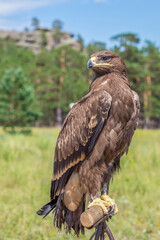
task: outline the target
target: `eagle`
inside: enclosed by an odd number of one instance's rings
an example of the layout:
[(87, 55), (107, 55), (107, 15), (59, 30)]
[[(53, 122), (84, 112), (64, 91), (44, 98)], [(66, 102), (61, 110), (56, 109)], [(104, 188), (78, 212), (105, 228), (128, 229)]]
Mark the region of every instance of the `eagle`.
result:
[[(54, 215), (54, 222), (57, 228), (61, 229), (62, 225), (65, 225), (66, 230), (70, 232), (72, 228), (78, 236), (80, 232), (84, 233), (84, 228), (80, 220), (81, 216), (85, 211), (86, 207), (92, 207), (98, 204), (104, 210), (104, 214), (107, 214), (111, 208), (113, 213), (117, 213), (117, 208), (112, 200), (108, 195), (110, 181), (115, 171), (119, 169), (120, 165), (120, 160), (123, 154), (127, 153), (135, 130), (137, 126), (140, 107), (139, 98), (136, 92), (131, 90), (127, 75), (126, 67), (124, 62), (121, 57), (114, 52), (109, 50), (104, 50), (92, 54), (87, 64), (87, 68), (92, 68), (95, 74), (95, 76), (89, 88), (88, 93), (77, 102), (70, 110), (64, 121), (56, 143), (54, 158), (53, 178), (51, 182), (50, 201), (39, 210), (36, 214), (47, 216), (53, 209)], [(109, 210), (105, 211), (105, 203), (109, 201), (110, 205)]]

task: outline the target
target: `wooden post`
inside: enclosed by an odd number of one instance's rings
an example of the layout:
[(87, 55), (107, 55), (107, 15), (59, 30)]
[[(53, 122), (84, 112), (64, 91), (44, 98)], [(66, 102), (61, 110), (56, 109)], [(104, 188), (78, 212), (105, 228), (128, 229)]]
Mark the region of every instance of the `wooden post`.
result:
[(103, 218), (104, 216), (104, 215), (103, 211), (101, 207), (97, 205), (96, 207), (96, 205), (92, 207), (81, 214), (80, 220), (82, 225), (87, 228), (92, 228), (95, 224), (99, 222), (99, 220)]

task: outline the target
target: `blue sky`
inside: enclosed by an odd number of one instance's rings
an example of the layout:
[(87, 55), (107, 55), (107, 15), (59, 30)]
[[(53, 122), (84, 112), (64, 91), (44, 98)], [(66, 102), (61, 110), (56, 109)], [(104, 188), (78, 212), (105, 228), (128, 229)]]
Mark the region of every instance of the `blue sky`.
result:
[(36, 16), (40, 21), (40, 26), (50, 28), (54, 19), (59, 19), (64, 22), (63, 30), (76, 34), (81, 34), (84, 39), (86, 44), (92, 41), (92, 40), (105, 42), (109, 48), (111, 45), (110, 37), (119, 33), (126, 32), (130, 32), (137, 33), (142, 42), (146, 39), (150, 40), (156, 43), (160, 47), (160, 0), (25, 0), (0, 0), (0, 29), (14, 30), (23, 31), (24, 27), (28, 27), (31, 28), (31, 19)]

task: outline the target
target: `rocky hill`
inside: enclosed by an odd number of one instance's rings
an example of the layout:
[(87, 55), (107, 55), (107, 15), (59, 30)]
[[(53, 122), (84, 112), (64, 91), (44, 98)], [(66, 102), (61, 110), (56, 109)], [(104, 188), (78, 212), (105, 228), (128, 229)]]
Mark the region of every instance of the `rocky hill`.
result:
[(75, 49), (80, 50), (80, 46), (78, 42), (77, 42), (73, 39), (74, 35), (73, 34), (54, 29), (38, 28), (31, 32), (25, 32), (21, 33), (14, 31), (0, 31), (0, 38), (3, 39), (12, 39), (16, 41), (17, 46), (22, 47), (26, 47), (30, 49), (36, 54), (40, 52), (42, 48), (46, 48), (48, 50), (59, 47), (63, 45), (69, 45), (73, 47)]

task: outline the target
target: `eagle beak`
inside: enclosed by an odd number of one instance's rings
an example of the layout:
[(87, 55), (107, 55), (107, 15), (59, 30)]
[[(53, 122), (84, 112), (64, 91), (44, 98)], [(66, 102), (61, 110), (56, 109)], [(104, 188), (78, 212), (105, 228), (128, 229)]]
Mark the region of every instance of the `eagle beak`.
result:
[(89, 61), (87, 63), (87, 69), (90, 68), (92, 68), (94, 64), (93, 63), (91, 59), (89, 59)]
[(87, 69), (90, 68), (94, 67), (94, 66), (96, 62), (96, 58), (95, 57), (91, 57), (87, 63)]

